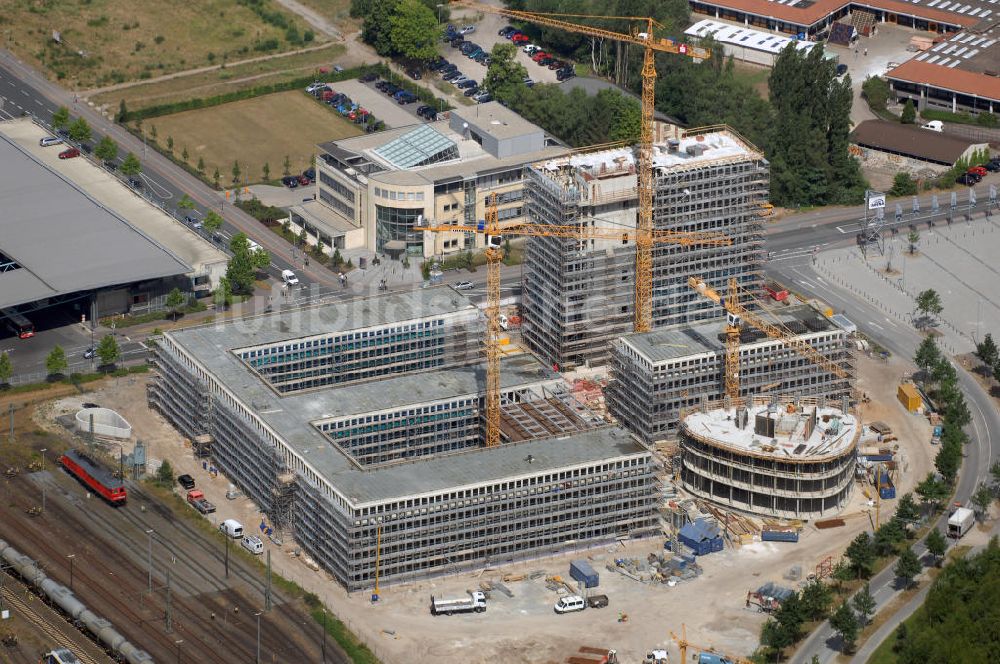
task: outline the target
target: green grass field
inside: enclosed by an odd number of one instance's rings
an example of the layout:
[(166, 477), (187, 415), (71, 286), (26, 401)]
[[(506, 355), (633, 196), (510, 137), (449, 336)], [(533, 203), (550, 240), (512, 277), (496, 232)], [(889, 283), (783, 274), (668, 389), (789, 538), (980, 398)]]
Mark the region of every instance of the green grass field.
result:
[(234, 161), (238, 162), (241, 170), (240, 183), (246, 178), (249, 183), (263, 182), (263, 164), (268, 163), (272, 180), (282, 177), (285, 157), (289, 158), (291, 172), (297, 174), (312, 164), (312, 156), (317, 152), (316, 143), (358, 135), (362, 130), (301, 91), (288, 91), (203, 109), (184, 112), (152, 119), (144, 124), (147, 140), (155, 126), (159, 145), (166, 145), (168, 136), (174, 138), (174, 156), (180, 156), (185, 146), (189, 154), (188, 164), (197, 165), (199, 157), (205, 161), (205, 172), (210, 179), (217, 166), (221, 174), (221, 186), (232, 186)]
[[(1, 0), (0, 5), (0, 42), (30, 63), (41, 68), (70, 88), (84, 89), (220, 63), (225, 59), (234, 60), (299, 48), (305, 44), (306, 24), (272, 0), (266, 7), (270, 21), (234, 0), (157, 0), (150, 2), (126, 2), (122, 0)], [(61, 44), (53, 40), (53, 30), (60, 32)], [(282, 25), (295, 27), (291, 36)]]

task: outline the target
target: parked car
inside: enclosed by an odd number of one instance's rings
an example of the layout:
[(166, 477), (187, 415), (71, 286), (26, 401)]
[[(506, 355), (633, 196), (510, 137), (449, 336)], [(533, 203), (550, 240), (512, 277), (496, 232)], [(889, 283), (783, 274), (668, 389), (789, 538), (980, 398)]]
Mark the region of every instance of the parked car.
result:
[(466, 79), (456, 86), (461, 89), (466, 89), (475, 87), (479, 87), (477, 81), (470, 79)]
[(506, 38), (511, 34), (518, 30), (514, 27), (508, 25), (498, 31), (498, 35)]
[(463, 35), (468, 34), (475, 32), (476, 28), (475, 26), (470, 24), (464, 26), (459, 30), (459, 34)]
[(297, 177), (293, 176), (284, 176), (282, 180), (283, 185), (291, 189), (297, 188), (299, 184)]
[(177, 477), (178, 483), (186, 490), (192, 490), (195, 486), (195, 480), (188, 474), (183, 474)]
[(407, 92), (403, 95), (397, 97), (397, 103), (401, 105), (405, 105), (413, 103), (417, 101), (418, 97), (412, 93)]
[(511, 37), (512, 42), (518, 45), (522, 45), (529, 42), (530, 40), (528, 36), (521, 33), (518, 33)]
[(532, 55), (542, 50), (539, 46), (533, 44), (529, 44), (523, 47), (523, 52), (529, 55)]
[(361, 82), (369, 82), (377, 80), (379, 77), (378, 73), (370, 72), (361, 76), (358, 80)]
[(418, 70), (414, 69), (409, 69), (405, 72), (411, 79), (416, 80), (422, 80), (422, 75)]
[(315, 168), (311, 167), (305, 170), (301, 173), (308, 178), (313, 181), (315, 180)]
[(561, 597), (554, 606), (555, 613), (562, 614), (572, 612), (581, 611), (586, 608), (586, 602), (583, 597), (575, 595)]
[(95, 357), (96, 353), (96, 348), (92, 346), (86, 349), (83, 354), (83, 359), (91, 359)]
[(299, 184), (303, 186), (307, 186), (312, 183), (311, 179), (304, 175), (299, 175), (297, 178)]
[(983, 165), (985, 169), (990, 172), (996, 172), (1000, 171), (1000, 161), (992, 160)]
[(525, 78), (523, 82), (526, 86), (530, 88), (534, 86), (535, 82), (530, 78)]
[(489, 102), (493, 100), (492, 96), (488, 92), (484, 95), (480, 94), (482, 95), (474, 98), (477, 103), (485, 103)]
[(74, 158), (80, 156), (80, 150), (74, 147), (71, 147), (65, 150), (64, 150), (58, 154), (58, 159), (67, 159)]
[(47, 147), (62, 144), (64, 139), (55, 137), (48, 136), (50, 137), (45, 137), (39, 140), (39, 145), (42, 147)]
[(312, 93), (318, 89), (326, 85), (324, 82), (315, 82), (308, 85), (305, 89), (307, 93)]
[(575, 71), (565, 69), (557, 71), (556, 77), (558, 81), (563, 81), (575, 77)]
[(967, 172), (972, 173), (978, 176), (983, 177), (987, 174), (987, 169), (982, 166), (973, 166), (968, 168)]
[(457, 81), (466, 77), (460, 71), (456, 71), (451, 73), (444, 77), (444, 81), (451, 82)]
[(846, 74), (848, 70), (848, 66), (842, 63), (837, 65), (836, 70), (836, 76), (838, 77), (842, 76)]
[(540, 50), (533, 54), (530, 58), (536, 63), (543, 59), (543, 58), (550, 57), (548, 53)]
[(466, 89), (463, 95), (467, 97), (472, 97), (473, 95), (478, 94), (479, 90), (478, 86), (474, 86)]
[(474, 288), (474, 283), (467, 281), (460, 281), (453, 286), (457, 290), (470, 290)]
[(135, 189), (140, 190), (143, 188), (143, 184), (142, 180), (134, 177), (130, 177), (127, 181), (130, 186)]
[(959, 184), (970, 186), (974, 185), (980, 182), (981, 178), (976, 174), (967, 172), (962, 174), (956, 178), (956, 182)]
[(451, 40), (450, 44), (452, 48), (459, 48), (466, 41), (461, 37), (457, 37)]
[(549, 69), (554, 70), (561, 70), (567, 68), (568, 64), (565, 62), (560, 60), (556, 60), (548, 65)]

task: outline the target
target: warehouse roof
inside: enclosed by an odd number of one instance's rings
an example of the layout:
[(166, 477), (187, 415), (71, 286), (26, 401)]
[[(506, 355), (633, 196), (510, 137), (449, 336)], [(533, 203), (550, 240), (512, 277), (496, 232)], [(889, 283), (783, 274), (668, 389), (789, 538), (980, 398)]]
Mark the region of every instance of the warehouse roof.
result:
[[(620, 342), (626, 344), (650, 363), (654, 364), (699, 354), (719, 352), (725, 348), (720, 336), (724, 328), (725, 318), (718, 319), (691, 324), (676, 325), (649, 332), (632, 334), (622, 337)], [(795, 333), (823, 332), (834, 329), (834, 325), (808, 305), (794, 305), (770, 312), (767, 318), (775, 318)], [(770, 338), (762, 338), (758, 343), (770, 343)], [(742, 344), (745, 347), (752, 346), (754, 342)]]
[[(967, 3), (935, 0), (923, 3), (919, 0), (913, 3), (895, 0), (707, 0), (694, 0), (695, 4), (776, 19), (800, 26), (811, 26), (849, 6), (859, 9), (870, 8), (904, 16), (921, 18), (929, 21), (958, 27), (976, 25), (985, 12), (993, 12), (988, 2), (973, 0)], [(942, 11), (940, 7), (949, 7), (948, 11)]]
[(867, 120), (859, 124), (851, 134), (851, 141), (860, 146), (901, 155), (921, 160), (950, 166), (963, 156), (970, 147), (979, 144), (978, 142), (916, 127), (882, 120)]
[[(0, 253), (11, 263), (10, 268), (0, 271), (0, 307), (8, 307), (85, 290), (189, 273), (192, 268), (132, 224), (99, 203), (80, 187), (46, 165), (32, 153), (31, 140), (36, 148), (38, 138), (49, 135), (25, 119), (0, 123), (0, 242)], [(28, 144), (12, 139), (11, 132), (32, 135)]]
[[(988, 74), (982, 71), (970, 71), (965, 68), (966, 63), (957, 58), (953, 60), (947, 59), (942, 60), (935, 58), (935, 54), (931, 54), (924, 60), (919, 59), (930, 51), (924, 53), (887, 72), (886, 77), (890, 79), (904, 81), (968, 95), (996, 100), (1000, 100), (1000, 79), (995, 74)], [(942, 62), (948, 63), (942, 66)]]

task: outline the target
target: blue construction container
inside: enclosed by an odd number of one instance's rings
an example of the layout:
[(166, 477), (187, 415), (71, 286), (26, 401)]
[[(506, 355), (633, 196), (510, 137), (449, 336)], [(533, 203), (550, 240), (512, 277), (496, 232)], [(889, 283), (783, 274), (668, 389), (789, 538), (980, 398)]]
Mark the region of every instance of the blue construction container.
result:
[(761, 531), (761, 541), (797, 542), (799, 539), (799, 535), (798, 531), (766, 530)]
[(890, 454), (879, 454), (875, 455), (863, 455), (862, 458), (870, 462), (885, 462), (892, 461), (894, 455)]
[(882, 473), (879, 484), (879, 488), (880, 498), (884, 500), (894, 499), (896, 496), (896, 489), (889, 476), (888, 473)]
[(599, 575), (586, 560), (573, 560), (570, 565), (570, 577), (577, 581), (583, 583), (585, 588), (593, 588), (599, 586)]
[(697, 520), (682, 527), (677, 538), (697, 555), (704, 555), (723, 550), (723, 541), (718, 527), (713, 525), (702, 519)]

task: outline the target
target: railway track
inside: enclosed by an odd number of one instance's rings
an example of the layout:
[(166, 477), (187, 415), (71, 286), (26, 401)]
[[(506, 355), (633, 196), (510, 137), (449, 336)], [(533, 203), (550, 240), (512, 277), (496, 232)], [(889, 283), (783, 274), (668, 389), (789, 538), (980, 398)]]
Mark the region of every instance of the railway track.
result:
[[(30, 593), (26, 586), (4, 571), (0, 573), (8, 576), (1, 591), (3, 595), (3, 602), (12, 607), (25, 619), (51, 639), (53, 644), (74, 644), (80, 636), (79, 632), (71, 627), (62, 616), (43, 603), (44, 608), (40, 613), (50, 613), (50, 616), (44, 617), (34, 610), (32, 606), (20, 597), (18, 593), (12, 591), (10, 586), (16, 584), (18, 588), (24, 589), (25, 593)], [(98, 660), (77, 647), (73, 651), (82, 664), (112, 664), (113, 660), (107, 657)]]

